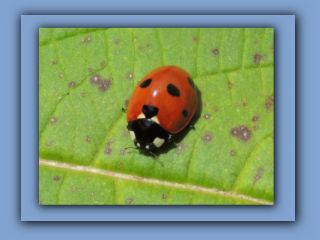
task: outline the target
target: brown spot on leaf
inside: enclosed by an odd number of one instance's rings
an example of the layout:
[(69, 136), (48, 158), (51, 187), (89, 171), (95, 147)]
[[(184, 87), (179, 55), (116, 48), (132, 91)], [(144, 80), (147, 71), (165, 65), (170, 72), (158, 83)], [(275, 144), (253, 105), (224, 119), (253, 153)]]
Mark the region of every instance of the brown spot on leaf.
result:
[(81, 93), (81, 95), (82, 97), (86, 97), (86, 93)]
[(213, 109), (216, 113), (217, 112), (219, 111), (219, 107), (218, 106), (214, 106)]
[(142, 48), (142, 46), (138, 46), (138, 49), (141, 50)]
[(168, 197), (164, 194), (162, 194), (162, 199), (166, 199)]
[(106, 156), (107, 155), (111, 155), (112, 151), (112, 149), (111, 148), (107, 148), (105, 151)]
[(234, 136), (240, 140), (243, 140), (241, 141), (247, 142), (250, 138), (251, 137), (251, 133), (249, 129), (245, 126), (242, 126), (234, 128), (231, 130), (231, 135)]
[(119, 38), (118, 40), (117, 38), (115, 41), (116, 44), (119, 44), (120, 42)]
[(100, 65), (101, 67), (105, 66), (105, 62), (101, 62)]
[(123, 149), (121, 149), (120, 153), (121, 155), (125, 155), (125, 150)]
[(121, 168), (125, 165), (122, 163), (120, 163), (119, 166)]
[(86, 141), (90, 143), (91, 142), (91, 138), (92, 137), (88, 136), (86, 137)]
[(132, 80), (133, 76), (133, 72), (131, 71), (127, 73), (126, 77), (128, 80)]
[(128, 198), (127, 200), (126, 198), (126, 203), (129, 204), (130, 204), (134, 201), (133, 200), (132, 198)]
[(97, 74), (96, 74), (92, 76), (91, 75), (90, 82), (92, 85), (97, 85), (101, 83), (101, 79), (102, 79), (101, 75)]
[(111, 84), (112, 78), (108, 79), (104, 79), (101, 83), (99, 88), (101, 92), (105, 92), (106, 91), (110, 88)]
[(266, 110), (268, 110), (269, 111), (272, 107), (274, 103), (274, 95), (273, 94), (267, 97), (266, 105), (265, 103)]
[(52, 63), (53, 65), (57, 64), (57, 60), (53, 60)]
[(245, 101), (243, 104), (243, 107), (246, 107), (247, 105), (247, 103)]
[(219, 50), (217, 49), (213, 49), (212, 52), (213, 55), (215, 56), (219, 54)]
[(129, 100), (127, 99), (125, 101), (124, 99), (124, 104), (127, 108), (129, 104)]
[(91, 42), (92, 40), (92, 36), (90, 34), (87, 38), (87, 42)]
[(114, 139), (112, 138), (110, 138), (106, 145), (106, 147), (110, 147), (111, 145), (114, 141)]
[(152, 45), (149, 43), (148, 42), (146, 46), (149, 47)]
[(232, 82), (228, 81), (229, 89), (232, 89), (233, 85), (233, 83)]
[(252, 121), (255, 122), (259, 120), (259, 116), (253, 116)]
[(264, 171), (264, 168), (260, 167), (257, 172), (257, 173), (254, 178), (253, 185), (255, 185), (258, 180), (260, 180)]
[(46, 141), (46, 146), (49, 147), (51, 146), (51, 142), (49, 140), (47, 143)]
[(211, 115), (209, 114), (205, 114), (203, 118), (207, 120), (208, 119), (210, 119)]
[(62, 73), (60, 73), (59, 77), (62, 78), (64, 78), (64, 74)]
[(254, 125), (253, 128), (255, 131), (258, 130), (258, 126), (256, 125)]
[(60, 177), (58, 176), (56, 176), (52, 179), (55, 181), (59, 181), (60, 179)]
[(53, 117), (50, 118), (50, 123), (53, 124), (55, 124), (57, 122), (57, 118)]
[(85, 43), (86, 41), (85, 37), (84, 39), (83, 37), (81, 40), (82, 43)]
[(196, 41), (199, 39), (197, 37), (193, 37), (193, 40)]
[(205, 143), (210, 143), (212, 141), (213, 137), (213, 135), (209, 132), (205, 132), (201, 139), (203, 139), (201, 140)]
[(93, 70), (90, 66), (87, 70), (90, 72), (94, 71)]
[(256, 63), (256, 65), (260, 63), (260, 58), (261, 58), (260, 54), (256, 53), (258, 54), (255, 54), (253, 57), (253, 61), (255, 65)]
[(236, 153), (233, 149), (230, 153), (231, 156), (234, 156)]
[(74, 88), (76, 84), (74, 81), (70, 81), (72, 82), (69, 82), (69, 88)]

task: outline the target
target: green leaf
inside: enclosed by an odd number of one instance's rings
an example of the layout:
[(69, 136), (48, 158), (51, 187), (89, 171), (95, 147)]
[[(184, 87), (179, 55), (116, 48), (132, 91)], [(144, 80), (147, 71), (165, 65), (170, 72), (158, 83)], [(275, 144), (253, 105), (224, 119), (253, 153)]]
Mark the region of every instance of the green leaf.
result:
[[(39, 154), (40, 158), (39, 179), (39, 203), (44, 204), (273, 204), (274, 195), (273, 186), (273, 127), (274, 123), (273, 98), (273, 29), (186, 29), (39, 29)], [(196, 130), (185, 129), (175, 136), (167, 154), (160, 154), (159, 159), (162, 165), (154, 159), (152, 155), (145, 155), (134, 149), (124, 149), (133, 145), (126, 128), (126, 113), (120, 109), (125, 108), (138, 81), (150, 71), (163, 65), (174, 65), (184, 68), (192, 77), (201, 93), (199, 107), (194, 121)]]

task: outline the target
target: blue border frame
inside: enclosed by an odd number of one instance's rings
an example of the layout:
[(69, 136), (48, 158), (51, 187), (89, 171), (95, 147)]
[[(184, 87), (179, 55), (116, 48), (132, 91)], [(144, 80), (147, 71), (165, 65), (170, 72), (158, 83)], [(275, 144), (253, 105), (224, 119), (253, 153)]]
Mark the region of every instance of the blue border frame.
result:
[[(69, 15), (52, 15), (48, 16), (42, 15), (23, 15), (21, 19), (21, 128), (21, 221), (28, 221), (295, 221), (295, 154), (293, 150), (295, 146), (295, 46), (295, 16), (291, 15), (228, 15), (131, 15), (93, 15), (89, 16)], [(276, 64), (275, 77), (275, 97), (276, 101), (275, 114), (275, 171), (275, 206), (181, 206), (177, 207), (169, 206), (80, 206), (38, 206), (38, 199), (38, 72), (38, 29), (42, 27), (174, 27), (179, 27), (268, 27), (275, 28), (275, 60)]]

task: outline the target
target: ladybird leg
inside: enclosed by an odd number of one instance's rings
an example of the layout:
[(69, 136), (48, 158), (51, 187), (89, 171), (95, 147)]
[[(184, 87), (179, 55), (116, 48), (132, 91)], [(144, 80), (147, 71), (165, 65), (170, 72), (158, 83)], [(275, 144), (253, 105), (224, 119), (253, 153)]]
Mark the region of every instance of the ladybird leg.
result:
[(125, 112), (128, 110), (123, 108), (122, 107), (122, 111)]
[(195, 127), (192, 125), (188, 125), (188, 127), (194, 130), (195, 130)]
[(165, 153), (167, 153), (167, 150), (163, 147), (165, 146), (161, 146), (160, 149)]

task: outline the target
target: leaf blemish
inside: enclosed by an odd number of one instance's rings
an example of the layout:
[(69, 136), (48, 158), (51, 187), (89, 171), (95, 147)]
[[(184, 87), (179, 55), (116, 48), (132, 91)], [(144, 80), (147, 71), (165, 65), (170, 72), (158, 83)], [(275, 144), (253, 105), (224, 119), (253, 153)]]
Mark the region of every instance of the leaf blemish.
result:
[(255, 65), (256, 63), (256, 65), (260, 63), (261, 55), (257, 53), (253, 56), (253, 61)]
[(202, 141), (205, 143), (210, 143), (212, 141), (213, 137), (213, 135), (209, 132), (205, 132), (203, 136), (202, 137)]
[(50, 123), (53, 124), (55, 124), (57, 122), (57, 118), (53, 117), (50, 118)]
[(254, 178), (253, 185), (255, 185), (258, 180), (260, 180), (264, 171), (264, 168), (260, 167), (257, 172), (257, 173)]
[(52, 179), (55, 181), (59, 181), (60, 179), (60, 177), (58, 176), (56, 176)]
[(105, 62), (101, 62), (100, 65), (101, 67), (105, 66)]
[(127, 100), (124, 100), (124, 104), (127, 108), (129, 104), (129, 99), (125, 99)]
[(213, 49), (212, 52), (213, 55), (216, 56), (219, 54), (219, 50), (217, 49)]
[(239, 127), (233, 128), (231, 131), (231, 135), (245, 142), (246, 142), (250, 139), (251, 135), (251, 133), (249, 129), (245, 126), (241, 126)]
[(90, 72), (94, 71), (93, 70), (90, 66), (87, 70)]
[(142, 46), (138, 46), (138, 49), (141, 50), (142, 48)]
[(53, 65), (57, 64), (57, 60), (53, 60), (52, 63)]
[(51, 142), (49, 140), (47, 143), (46, 141), (46, 146), (49, 147), (51, 146)]
[(62, 78), (64, 78), (64, 74), (62, 73), (60, 73), (59, 77)]
[(117, 38), (115, 41), (116, 44), (119, 44), (120, 42), (119, 38), (118, 40)]
[(111, 145), (114, 141), (113, 137), (112, 139), (111, 137), (110, 139), (106, 145), (106, 147), (110, 147)]
[(93, 75), (90, 79), (90, 83), (93, 85), (97, 85), (101, 83), (101, 78), (102, 80), (101, 75), (97, 74)]
[(258, 126), (256, 125), (254, 125), (253, 128), (255, 131), (258, 130)]
[(101, 92), (105, 92), (106, 91), (110, 88), (112, 80), (112, 78), (108, 79), (104, 79), (101, 83), (99, 89)]
[(229, 87), (229, 89), (232, 89), (233, 85), (233, 83), (229, 81), (228, 83)]
[(203, 118), (206, 119), (204, 120), (210, 119), (211, 115), (209, 114), (205, 114)]
[(120, 154), (123, 155), (125, 154), (125, 150), (123, 149), (121, 149)]
[(89, 144), (91, 142), (91, 138), (92, 137), (88, 136), (87, 135), (86, 140)]
[(164, 193), (162, 196), (162, 199), (166, 199), (167, 197)]
[(119, 166), (121, 168), (125, 165), (122, 163), (120, 163)]
[(132, 198), (128, 198), (126, 201), (127, 204), (131, 204), (133, 201), (133, 199)]
[(259, 116), (253, 116), (252, 119), (253, 122), (255, 122), (259, 120)]
[(133, 76), (133, 72), (131, 71), (127, 73), (126, 77), (128, 80), (132, 80)]
[(105, 151), (106, 156), (107, 155), (111, 155), (112, 151), (112, 149), (111, 148), (107, 148)]
[(268, 96), (265, 107), (267, 108), (265, 109), (269, 111), (272, 107), (274, 102), (274, 95), (273, 94), (269, 96)]
[(234, 156), (236, 153), (233, 149), (230, 153), (231, 156)]
[(87, 42), (91, 42), (92, 40), (92, 36), (90, 34), (87, 38)]
[(70, 87), (68, 88), (74, 88), (76, 84), (74, 81), (70, 81), (72, 82), (69, 82), (68, 86)]

